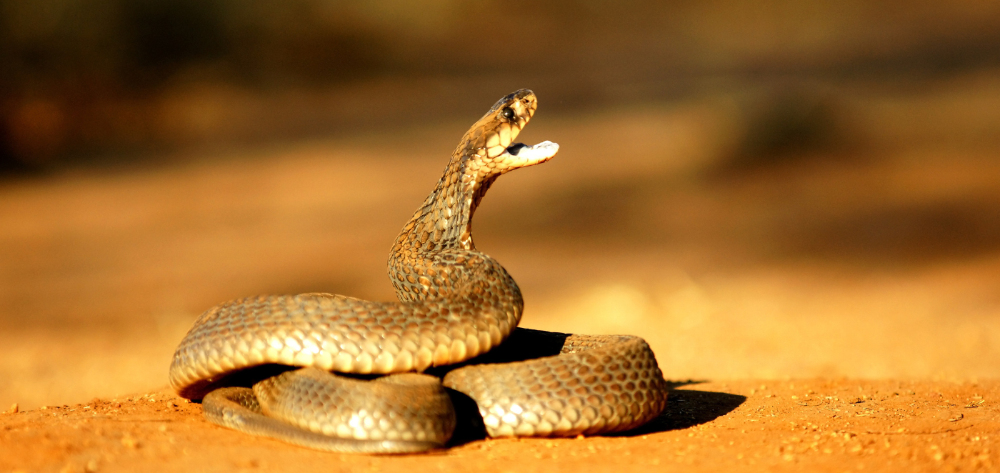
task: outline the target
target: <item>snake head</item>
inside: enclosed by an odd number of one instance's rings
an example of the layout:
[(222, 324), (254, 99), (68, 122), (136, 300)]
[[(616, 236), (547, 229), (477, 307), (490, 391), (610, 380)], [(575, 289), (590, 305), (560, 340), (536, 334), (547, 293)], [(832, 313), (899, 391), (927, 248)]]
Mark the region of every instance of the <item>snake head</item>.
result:
[[(405, 226), (393, 246), (393, 254), (408, 255), (415, 251), (420, 252), (447, 249), (475, 250), (471, 230), (471, 219), (486, 192), (500, 175), (515, 169), (545, 162), (557, 153), (559, 146), (547, 141), (532, 147), (512, 142), (531, 118), (537, 106), (537, 99), (531, 90), (521, 89), (502, 98), (466, 132), (455, 151), (435, 189)], [(405, 279), (405, 272), (393, 265), (402, 264), (402, 259), (390, 258), (390, 274), (400, 275), (395, 280), (396, 287), (411, 287), (414, 283)]]
[(537, 98), (530, 89), (521, 89), (505, 96), (495, 103), (485, 115), (473, 125), (463, 138), (457, 153), (465, 162), (465, 169), (487, 179), (523, 167), (541, 163), (551, 158), (558, 150), (558, 145), (548, 142), (531, 147), (513, 141), (532, 117), (537, 107)]

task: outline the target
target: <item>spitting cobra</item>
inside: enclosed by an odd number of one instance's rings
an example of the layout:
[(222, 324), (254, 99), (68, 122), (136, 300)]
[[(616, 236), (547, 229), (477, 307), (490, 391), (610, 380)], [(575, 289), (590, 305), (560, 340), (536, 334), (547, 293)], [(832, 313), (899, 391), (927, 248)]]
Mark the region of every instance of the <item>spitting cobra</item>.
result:
[(589, 435), (634, 429), (659, 415), (666, 405), (667, 387), (648, 343), (638, 337), (573, 335), (516, 328), (523, 312), (522, 292), (501, 264), (475, 248), (470, 220), (487, 190), (502, 173), (548, 161), (558, 152), (558, 145), (547, 141), (533, 146), (512, 143), (537, 109), (535, 93), (524, 88), (502, 98), (465, 133), (436, 186), (396, 238), (389, 255), (388, 272), (400, 302), (375, 302), (325, 293), (253, 297), (222, 303), (201, 315), (176, 349), (169, 372), (170, 384), (182, 397), (201, 400), (208, 421), (242, 431), (324, 450), (381, 453), (416, 452), (446, 446), (458, 422), (452, 401), (473, 400), (485, 431), (492, 437)]

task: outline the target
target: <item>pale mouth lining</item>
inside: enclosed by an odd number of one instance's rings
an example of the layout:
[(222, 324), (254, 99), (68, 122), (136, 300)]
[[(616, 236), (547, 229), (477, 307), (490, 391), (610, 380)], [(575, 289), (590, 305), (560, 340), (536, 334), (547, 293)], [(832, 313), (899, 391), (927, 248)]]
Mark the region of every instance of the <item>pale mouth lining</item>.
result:
[(516, 157), (525, 164), (535, 164), (546, 161), (555, 155), (559, 149), (559, 145), (550, 141), (545, 141), (532, 146), (521, 143), (515, 143), (506, 148), (505, 152), (510, 155)]

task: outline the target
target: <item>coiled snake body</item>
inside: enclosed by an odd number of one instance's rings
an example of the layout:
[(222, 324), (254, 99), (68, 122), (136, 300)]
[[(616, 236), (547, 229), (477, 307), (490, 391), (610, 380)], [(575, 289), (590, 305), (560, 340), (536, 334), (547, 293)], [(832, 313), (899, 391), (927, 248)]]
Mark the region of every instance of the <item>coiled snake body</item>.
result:
[[(169, 374), (170, 384), (183, 397), (203, 400), (204, 413), (210, 421), (243, 431), (328, 450), (367, 452), (413, 452), (444, 446), (457, 424), (451, 399), (463, 395), (475, 401), (487, 434), (494, 436), (568, 436), (629, 430), (657, 417), (666, 405), (667, 388), (652, 352), (641, 338), (630, 336), (584, 336), (516, 329), (522, 315), (523, 299), (514, 280), (499, 263), (474, 248), (470, 221), (484, 194), (497, 177), (509, 171), (548, 161), (559, 148), (549, 141), (533, 146), (511, 143), (536, 111), (536, 96), (524, 88), (499, 100), (463, 137), (438, 184), (395, 239), (387, 267), (400, 302), (371, 302), (344, 296), (318, 293), (289, 296), (261, 296), (226, 302), (203, 313), (175, 351)], [(442, 379), (415, 372), (456, 364)], [(394, 374), (372, 380), (357, 375)], [(275, 366), (305, 367), (292, 370)]]

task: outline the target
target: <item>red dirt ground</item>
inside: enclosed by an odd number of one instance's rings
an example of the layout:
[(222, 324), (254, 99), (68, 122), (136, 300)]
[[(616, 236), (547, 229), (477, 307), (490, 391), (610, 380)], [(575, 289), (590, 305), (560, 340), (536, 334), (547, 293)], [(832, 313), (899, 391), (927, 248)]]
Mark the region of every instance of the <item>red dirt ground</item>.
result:
[(423, 455), (371, 456), (319, 452), (268, 439), (253, 437), (209, 424), (201, 416), (200, 407), (165, 390), (108, 400), (95, 399), (85, 404), (56, 406), (0, 416), (0, 470), (7, 471), (113, 472), (118, 471), (367, 471), (516, 471), (520, 472), (641, 471), (682, 468), (686, 471), (966, 471), (997, 468), (996, 436), (1000, 434), (999, 383), (948, 383), (840, 380), (761, 381), (745, 380), (725, 383), (678, 383), (665, 414), (643, 430), (623, 436), (568, 439), (518, 439), (480, 440)]

